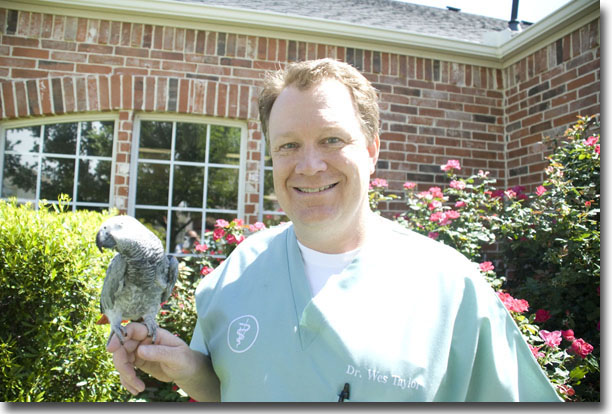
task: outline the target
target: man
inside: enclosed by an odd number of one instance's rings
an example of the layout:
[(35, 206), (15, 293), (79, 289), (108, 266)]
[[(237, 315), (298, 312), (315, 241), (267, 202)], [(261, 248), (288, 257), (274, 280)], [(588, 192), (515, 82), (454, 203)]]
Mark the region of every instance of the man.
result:
[(130, 323), (125, 348), (114, 339), (109, 345), (124, 386), (136, 395), (145, 385), (135, 376), (134, 365), (164, 381), (173, 381), (197, 401), (533, 401), (559, 401), (559, 397), (540, 368), (514, 322), (472, 263), (453, 249), (409, 231), (369, 211), (368, 184), (377, 162), (380, 143), (378, 133), (379, 116), (375, 90), (360, 73), (346, 64), (327, 59), (293, 64), (267, 78), (260, 99), (260, 117), (272, 158), (276, 196), (292, 223), (252, 235), (218, 268), (201, 282), (196, 293), (198, 320), (190, 346), (166, 331), (160, 330), (160, 345), (149, 345), (143, 325)]

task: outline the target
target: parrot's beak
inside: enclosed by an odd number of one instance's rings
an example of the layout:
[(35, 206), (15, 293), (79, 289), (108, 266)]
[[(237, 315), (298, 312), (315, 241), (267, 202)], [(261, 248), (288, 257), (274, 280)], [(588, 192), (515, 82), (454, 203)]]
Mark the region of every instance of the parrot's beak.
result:
[(100, 251), (101, 252), (103, 251), (102, 238), (102, 231), (99, 231), (96, 236), (96, 245)]
[(102, 228), (98, 232), (96, 236), (96, 244), (101, 253), (103, 250), (103, 248), (111, 248), (115, 247), (116, 243), (114, 239), (109, 233), (106, 229)]

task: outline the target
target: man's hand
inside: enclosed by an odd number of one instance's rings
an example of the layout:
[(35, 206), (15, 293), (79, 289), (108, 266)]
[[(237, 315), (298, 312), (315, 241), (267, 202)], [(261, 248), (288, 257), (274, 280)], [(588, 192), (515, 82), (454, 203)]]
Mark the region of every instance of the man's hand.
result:
[(121, 345), (115, 334), (107, 346), (107, 350), (112, 353), (115, 366), (120, 375), (122, 385), (132, 394), (136, 395), (145, 390), (145, 384), (136, 376), (135, 368), (138, 368), (161, 381), (167, 382), (171, 381), (188, 384), (199, 375), (198, 370), (205, 369), (201, 365), (203, 355), (195, 352), (180, 338), (161, 328), (158, 329), (156, 343), (152, 344), (151, 338), (147, 336), (148, 332), (146, 325), (139, 323), (131, 323), (125, 326), (127, 334), (124, 338), (124, 346)]

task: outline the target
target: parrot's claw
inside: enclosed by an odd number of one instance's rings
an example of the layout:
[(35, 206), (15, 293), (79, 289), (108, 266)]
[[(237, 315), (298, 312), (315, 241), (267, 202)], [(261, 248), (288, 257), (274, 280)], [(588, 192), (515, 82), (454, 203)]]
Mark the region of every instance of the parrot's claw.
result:
[(107, 345), (109, 344), (112, 338), (113, 334), (117, 334), (117, 337), (119, 341), (122, 346), (124, 345), (124, 337), (127, 337), (127, 332), (125, 328), (120, 324), (118, 325), (111, 325), (111, 333), (108, 340)]
[(145, 324), (147, 328), (148, 334), (147, 336), (152, 338), (152, 343), (154, 344), (156, 340), (157, 332), (157, 323), (156, 323), (154, 318), (150, 317), (145, 317), (144, 320), (144, 324)]

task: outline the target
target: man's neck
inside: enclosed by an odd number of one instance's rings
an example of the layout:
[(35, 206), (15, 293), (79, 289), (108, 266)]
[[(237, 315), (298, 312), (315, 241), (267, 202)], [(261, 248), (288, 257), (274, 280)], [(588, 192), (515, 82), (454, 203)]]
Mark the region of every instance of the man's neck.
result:
[(294, 226), (297, 239), (305, 246), (311, 249), (322, 253), (333, 254), (345, 253), (360, 248), (366, 242), (371, 222), (374, 215), (371, 211), (367, 211), (362, 218), (348, 228), (340, 230), (336, 229), (308, 227), (308, 228)]

